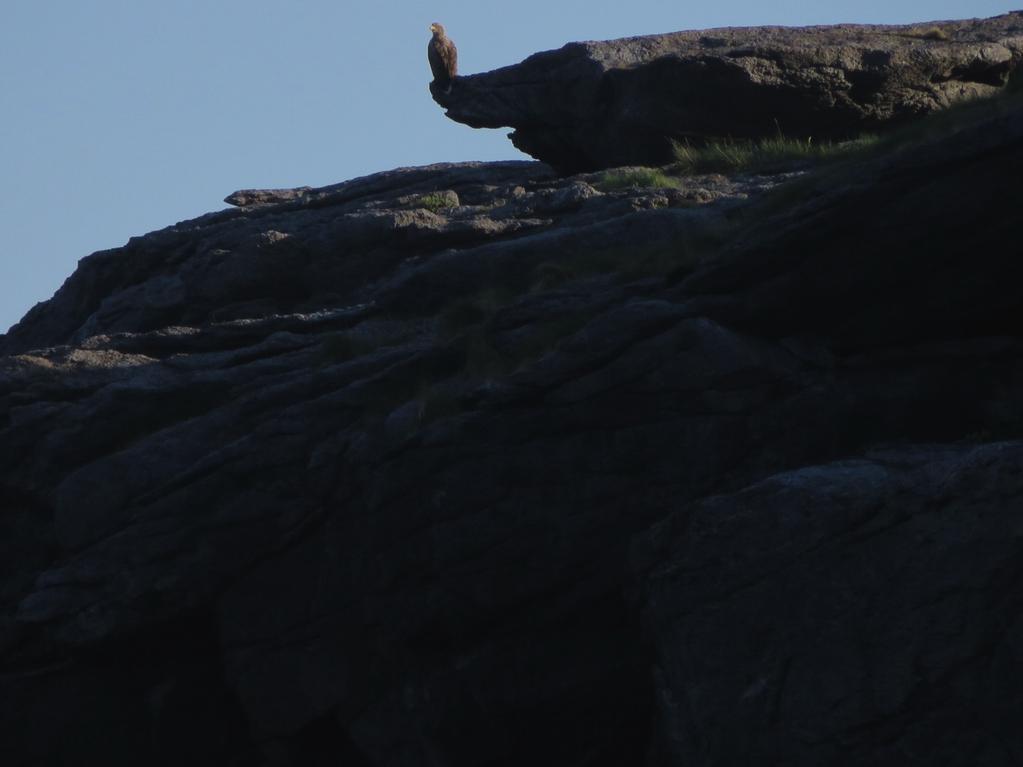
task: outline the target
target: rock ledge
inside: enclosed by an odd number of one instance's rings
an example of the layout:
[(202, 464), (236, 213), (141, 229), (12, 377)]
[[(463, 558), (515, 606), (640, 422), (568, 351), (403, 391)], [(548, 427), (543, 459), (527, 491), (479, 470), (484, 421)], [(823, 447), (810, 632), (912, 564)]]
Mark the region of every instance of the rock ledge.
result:
[(535, 54), (517, 65), (457, 79), (449, 95), (433, 87), (433, 96), (451, 119), (475, 127), (514, 127), (511, 139), (517, 148), (565, 172), (635, 164), (662, 164), (671, 160), (671, 141), (698, 141), (714, 137), (757, 138), (778, 133), (817, 140), (839, 140), (901, 124), (967, 98), (990, 94), (1002, 86), (1023, 56), (1023, 11), (986, 19), (934, 22), (904, 26), (845, 25), (796, 28), (774, 27), (728, 28), (569, 44), (558, 50)]

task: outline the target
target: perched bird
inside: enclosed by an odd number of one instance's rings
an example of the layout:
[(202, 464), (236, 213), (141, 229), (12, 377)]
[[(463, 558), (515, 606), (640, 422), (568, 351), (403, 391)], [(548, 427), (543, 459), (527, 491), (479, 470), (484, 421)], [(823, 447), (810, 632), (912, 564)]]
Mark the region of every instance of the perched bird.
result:
[(452, 82), (457, 75), (457, 50), (453, 42), (447, 37), (443, 25), (435, 22), (429, 27), (433, 35), (428, 45), (428, 57), (434, 80), (439, 87), (443, 88), (445, 93), (450, 93)]

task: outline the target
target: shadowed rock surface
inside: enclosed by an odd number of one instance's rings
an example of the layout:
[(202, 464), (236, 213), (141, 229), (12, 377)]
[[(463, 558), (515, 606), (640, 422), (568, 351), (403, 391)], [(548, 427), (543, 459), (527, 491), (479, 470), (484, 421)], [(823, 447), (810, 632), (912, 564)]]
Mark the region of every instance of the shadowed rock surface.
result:
[(85, 259), (64, 286), (0, 340), (0, 737), (6, 764), (412, 765), (1015, 764), (1023, 753), (1020, 637), (1023, 516), (1023, 331), (1019, 310), (1018, 181), (1023, 170), (1023, 109), (1017, 96), (971, 118), (824, 172), (801, 177), (686, 177), (676, 187), (611, 189), (605, 176), (558, 177), (540, 163), (467, 164), (396, 170), (322, 189), (248, 190), (229, 197), (238, 207), (179, 224)]
[(864, 458), (784, 472), (736, 493), (709, 498), (674, 513), (636, 543), (635, 565), (651, 569), (647, 589), (647, 615), (659, 659), (654, 674), (665, 749), (673, 764), (1016, 764), (1023, 758), (1018, 727), (1023, 698), (1017, 683), (1023, 655), (1023, 561), (1020, 556), (1023, 442), (974, 446), (916, 446), (869, 451)]
[(567, 172), (634, 164), (662, 164), (672, 160), (671, 141), (699, 142), (709, 138), (753, 138), (786, 135), (818, 141), (846, 139), (906, 123), (962, 99), (994, 93), (1023, 58), (1023, 11), (988, 19), (935, 22), (903, 26), (845, 25), (797, 28), (775, 27), (728, 28), (569, 44), (558, 50), (534, 54), (519, 64), (489, 72), (457, 78), (449, 94), (432, 87), (433, 96), (451, 119), (475, 127), (513, 127), (512, 142), (522, 151)]

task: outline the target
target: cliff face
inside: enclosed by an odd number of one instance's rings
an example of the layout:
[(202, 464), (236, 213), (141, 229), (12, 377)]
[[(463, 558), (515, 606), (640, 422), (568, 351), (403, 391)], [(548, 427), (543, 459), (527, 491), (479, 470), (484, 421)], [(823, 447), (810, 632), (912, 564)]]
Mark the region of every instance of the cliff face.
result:
[(517, 148), (566, 172), (633, 164), (661, 164), (672, 160), (671, 141), (700, 142), (709, 138), (754, 138), (784, 134), (820, 142), (887, 130), (964, 99), (994, 93), (1023, 58), (1023, 13), (1016, 12), (989, 19), (940, 22), (902, 26), (848, 25), (800, 28), (756, 27), (693, 31), (599, 42), (573, 43), (558, 50), (535, 54), (519, 64), (457, 79), (449, 93), (433, 88), (434, 98), (453, 120), (475, 127), (512, 127), (510, 137)]
[(1023, 170), (1023, 108), (1017, 96), (904, 142), (807, 176), (687, 176), (668, 186), (617, 188), (608, 175), (559, 177), (539, 163), (463, 164), (391, 171), (323, 189), (241, 191), (228, 199), (238, 207), (162, 230), (85, 259), (54, 298), (36, 308), (0, 342), (0, 738), (14, 765), (102, 763), (452, 765), (509, 764), (1012, 764), (1020, 758), (1023, 537), (1023, 355), (1016, 185)]

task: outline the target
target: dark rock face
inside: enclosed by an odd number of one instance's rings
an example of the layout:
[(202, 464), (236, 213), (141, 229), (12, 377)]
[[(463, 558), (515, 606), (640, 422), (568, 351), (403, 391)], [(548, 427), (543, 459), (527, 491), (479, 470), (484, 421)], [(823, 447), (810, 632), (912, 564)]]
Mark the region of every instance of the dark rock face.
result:
[[(506, 163), (443, 165), (395, 170), (317, 190), (246, 190), (227, 197), (240, 208), (211, 214), (130, 241), (125, 247), (88, 256), (52, 300), (34, 308), (0, 340), (0, 353), (12, 353), (114, 333), (158, 330), (166, 327), (311, 312), (359, 304), (400, 305), (406, 313), (477, 290), (498, 269), (513, 270), (530, 279), (529, 268), (550, 260), (550, 250), (585, 253), (642, 246), (643, 242), (668, 240), (721, 214), (700, 208), (700, 203), (740, 199), (778, 183), (769, 179), (729, 180), (719, 176), (694, 178), (681, 190), (641, 190), (600, 195), (590, 184), (594, 178), (560, 179), (540, 163)], [(222, 323), (216, 332), (229, 332)]]
[(1020, 556), (1023, 442), (967, 447), (917, 447), (871, 451), (865, 458), (785, 472), (736, 493), (709, 498), (673, 514), (638, 542), (633, 556), (640, 569), (648, 569), (647, 614), (657, 645), (656, 683), (663, 747), (672, 764), (1015, 764), (1023, 754), (1017, 730), (1023, 695), (1017, 683), (1023, 655), (1023, 560)]
[(672, 160), (671, 141), (700, 141), (710, 138), (754, 138), (784, 134), (818, 141), (844, 139), (902, 124), (962, 99), (990, 94), (1002, 86), (1023, 56), (1023, 14), (1017, 12), (994, 18), (901, 26), (846, 25), (802, 28), (765, 27), (712, 29), (599, 42), (572, 43), (560, 49), (533, 55), (519, 64), (457, 79), (450, 94), (432, 88), (433, 96), (450, 118), (474, 127), (513, 127), (512, 142), (522, 151), (567, 172), (634, 164), (662, 164)]
[(694, 177), (677, 189), (603, 190), (599, 176), (560, 178), (535, 162), (396, 170), (325, 189), (251, 190), (230, 197), (240, 207), (177, 225), (84, 260), (62, 289), (3, 338), (0, 368), (0, 733), (6, 764), (342, 764), (365, 765), (1012, 764), (1020, 759), (1020, 517), (1023, 500), (1023, 342), (1016, 186), (1023, 170), (1023, 106), (1007, 99), (1000, 109), (944, 135), (809, 179)]

